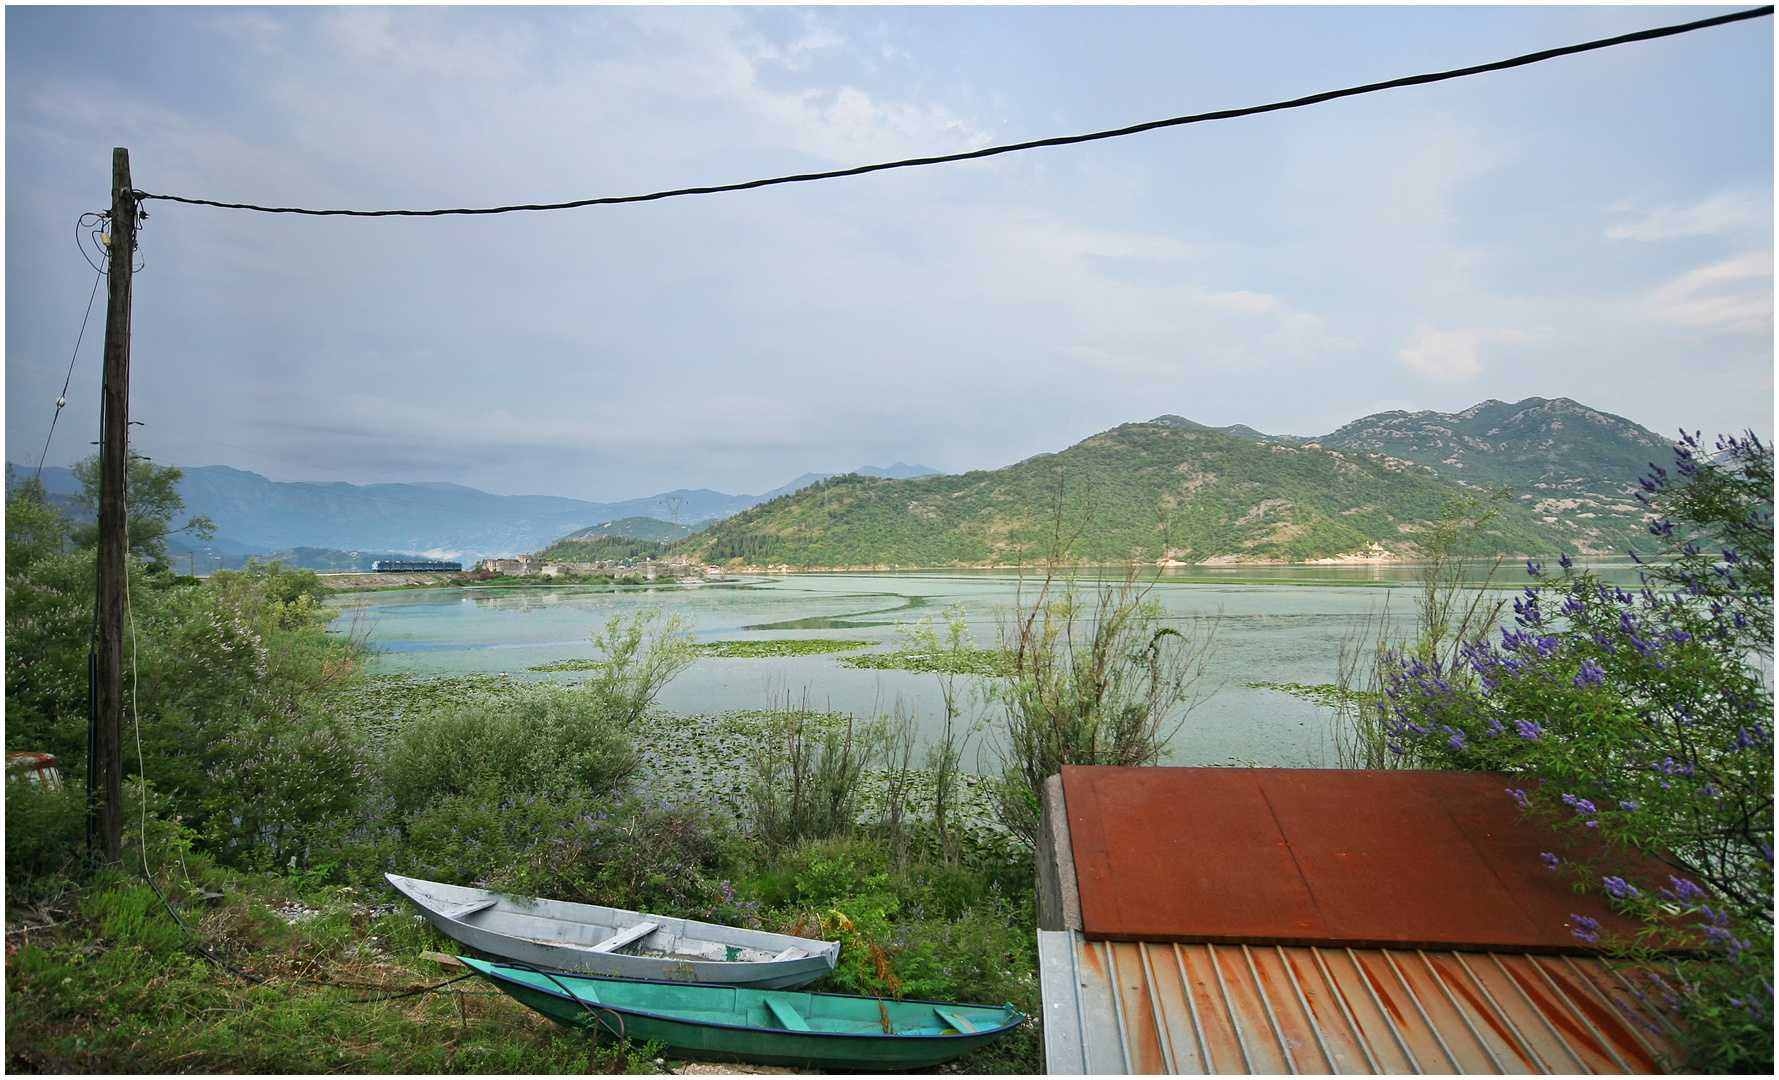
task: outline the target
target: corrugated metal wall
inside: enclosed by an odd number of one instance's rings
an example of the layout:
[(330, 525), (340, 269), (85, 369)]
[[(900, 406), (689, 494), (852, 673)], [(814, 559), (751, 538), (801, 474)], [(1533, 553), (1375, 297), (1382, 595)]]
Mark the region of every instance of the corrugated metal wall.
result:
[(1039, 931), (1047, 1068), (1050, 1073), (1662, 1073), (1677, 1056), (1671, 1044), (1600, 960), (1584, 957), (1438, 951), (1088, 941), (1077, 931)]

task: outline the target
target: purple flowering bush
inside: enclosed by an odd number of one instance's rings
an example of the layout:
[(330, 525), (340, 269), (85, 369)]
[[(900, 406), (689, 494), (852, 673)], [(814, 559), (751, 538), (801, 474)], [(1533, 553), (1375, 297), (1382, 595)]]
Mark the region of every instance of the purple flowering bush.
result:
[(1640, 589), (1610, 586), (1562, 558), (1559, 575), (1529, 561), (1530, 583), (1514, 601), (1514, 618), (1495, 638), (1466, 641), (1451, 670), (1439, 662), (1399, 655), (1385, 669), (1385, 725), (1392, 751), (1415, 755), (1429, 767), (1498, 770), (1517, 777), (1505, 795), (1596, 851), (1617, 844), (1655, 856), (1673, 868), (1668, 880), (1634, 882), (1574, 866), (1564, 868), (1592, 881), (1624, 909), (1649, 918), (1649, 937), (1642, 942), (1601, 942), (1600, 927), (1578, 918), (1574, 932), (1581, 940), (1611, 945), (1649, 965), (1660, 924), (1689, 926), (1709, 944), (1708, 960), (1661, 961), (1649, 987), (1651, 1000), (1682, 1017), (1695, 1065), (1708, 1071), (1770, 1070), (1772, 1059), (1773, 703), (1768, 671), (1772, 654), (1772, 452), (1752, 435), (1719, 440), (1714, 453), (1683, 432), (1672, 471), (1654, 465), (1640, 496), (1654, 512), (1650, 525), (1664, 556), (1646, 561)]

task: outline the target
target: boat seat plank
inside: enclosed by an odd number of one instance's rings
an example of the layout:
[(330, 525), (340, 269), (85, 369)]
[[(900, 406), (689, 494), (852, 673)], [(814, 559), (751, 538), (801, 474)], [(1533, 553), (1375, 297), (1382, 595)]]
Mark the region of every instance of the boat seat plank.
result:
[(958, 1014), (935, 1008), (935, 1012), (942, 1021), (962, 1034), (974, 1034), (977, 1030), (975, 1026)]
[(793, 1007), (774, 998), (767, 998), (766, 1004), (774, 1016), (787, 1030), (808, 1032), (812, 1030), (806, 1021)]
[(659, 924), (652, 922), (643, 922), (624, 929), (591, 947), (592, 952), (612, 952), (651, 934), (659, 928)]
[(439, 914), (445, 918), (459, 919), (493, 907), (498, 903), (498, 899), (490, 898), (452, 908), (439, 908)]
[(799, 947), (791, 946), (774, 956), (771, 961), (775, 962), (803, 958), (810, 955)]

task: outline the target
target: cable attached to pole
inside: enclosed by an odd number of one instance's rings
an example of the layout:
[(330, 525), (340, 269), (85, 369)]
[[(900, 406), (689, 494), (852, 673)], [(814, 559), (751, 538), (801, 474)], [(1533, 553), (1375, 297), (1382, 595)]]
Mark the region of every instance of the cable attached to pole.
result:
[(1196, 114), (1085, 134), (1049, 138), (952, 154), (915, 158), (823, 172), (790, 175), (731, 184), (682, 188), (640, 195), (592, 198), (562, 202), (489, 207), (418, 210), (359, 210), (274, 207), (133, 191), (137, 200), (159, 200), (212, 207), (281, 214), (360, 217), (426, 217), (559, 210), (592, 206), (648, 202), (682, 196), (724, 193), (787, 184), (857, 176), (881, 171), (978, 159), (1037, 148), (1068, 145), (1127, 136), (1153, 130), (1298, 108), (1333, 100), (1410, 86), (1422, 85), (1529, 65), (1569, 55), (1671, 36), (1774, 14), (1773, 5), (1720, 16), (1532, 53), (1500, 61), (1441, 72), (1411, 76), (1256, 106)]

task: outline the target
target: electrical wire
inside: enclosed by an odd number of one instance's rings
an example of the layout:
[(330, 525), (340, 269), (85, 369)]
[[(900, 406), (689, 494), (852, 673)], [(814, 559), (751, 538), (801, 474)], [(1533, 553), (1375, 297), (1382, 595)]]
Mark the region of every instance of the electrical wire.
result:
[[(471, 972), (432, 985), (393, 994), (359, 999), (349, 999), (344, 1003), (353, 1004), (361, 1004), (403, 999), (430, 992), (438, 992), (442, 987), (474, 977), (476, 973)], [(474, 996), (495, 995), (499, 991), (453, 991), (452, 993)], [(320, 985), (338, 986), (342, 984), (326, 983), (315, 980), (302, 980)]]
[[(76, 229), (77, 245), (90, 266), (102, 275), (106, 274), (109, 257), (105, 242), (102, 238), (105, 234), (105, 226), (109, 219), (109, 213), (90, 212), (82, 214), (77, 220)], [(96, 263), (92, 257), (95, 252), (99, 257)], [(89, 251), (88, 242), (92, 245)]]
[(105, 278), (104, 270), (100, 270), (89, 296), (89, 300), (69, 365), (62, 390), (57, 399), (43, 450), (40, 454), (36, 477), (39, 483), (49, 447), (60, 414), (66, 405), (66, 396), (71, 382), (72, 374), (90, 317), (99, 282)]
[(952, 154), (908, 159), (823, 172), (790, 175), (731, 184), (683, 188), (641, 195), (592, 198), (554, 203), (423, 210), (354, 210), (264, 206), (134, 191), (137, 200), (162, 200), (187, 204), (270, 213), (318, 216), (378, 217), (426, 217), (456, 215), (486, 215), (525, 211), (544, 211), (653, 201), (680, 196), (724, 193), (777, 185), (840, 178), (896, 169), (985, 158), (1013, 152), (1116, 138), (1164, 128), (1299, 108), (1323, 102), (1409, 86), (1422, 85), (1523, 66), (1573, 54), (1666, 37), (1773, 14), (1775, 8), (1769, 6), (1537, 52), (1492, 63), (1362, 85), (1262, 105), (1196, 114), (1085, 134), (1049, 138)]

